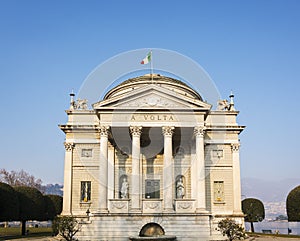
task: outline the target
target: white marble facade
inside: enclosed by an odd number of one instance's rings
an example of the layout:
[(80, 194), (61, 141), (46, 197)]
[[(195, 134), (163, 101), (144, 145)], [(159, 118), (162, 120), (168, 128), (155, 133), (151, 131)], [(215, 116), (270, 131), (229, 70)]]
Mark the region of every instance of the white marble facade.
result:
[(72, 215), (81, 219), (81, 230), (77, 236), (80, 240), (128, 240), (129, 236), (138, 236), (142, 227), (148, 223), (155, 223), (162, 227), (166, 235), (175, 235), (178, 240), (219, 240), (223, 238), (216, 229), (218, 221), (228, 216), (243, 224), (243, 215), (241, 209), (240, 165), (239, 154), (239, 135), (245, 127), (237, 124), (236, 119), (239, 112), (234, 109), (233, 95), (230, 104), (225, 100), (219, 103), (218, 110), (212, 110), (212, 105), (204, 102), (198, 93), (182, 82), (165, 76), (156, 75), (152, 77), (146, 75), (127, 80), (109, 91), (102, 100), (96, 103), (89, 110), (84, 99), (77, 105), (72, 96), (70, 109), (66, 111), (68, 118), (67, 124), (59, 125), (65, 136), (64, 198), (62, 215)]

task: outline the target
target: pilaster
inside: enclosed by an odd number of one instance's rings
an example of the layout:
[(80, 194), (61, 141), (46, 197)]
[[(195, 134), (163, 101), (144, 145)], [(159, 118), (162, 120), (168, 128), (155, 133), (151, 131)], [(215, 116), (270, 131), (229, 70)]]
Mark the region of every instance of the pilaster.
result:
[(242, 213), (241, 208), (241, 190), (240, 171), (240, 167), (239, 152), (240, 144), (238, 143), (233, 143), (235, 144), (231, 144), (232, 156), (233, 176), (233, 213), (236, 214), (240, 214)]
[(99, 211), (102, 212), (106, 213), (108, 210), (108, 158), (108, 139), (109, 127), (107, 126), (101, 126), (99, 130), (100, 132), (100, 150), (99, 171), (99, 203), (98, 208), (99, 206)]
[(205, 127), (203, 126), (198, 126), (194, 128), (194, 133), (196, 141), (196, 165), (195, 163), (196, 169), (196, 208), (197, 212), (201, 212), (206, 211), (206, 200), (205, 179), (205, 175), (206, 177), (205, 169), (204, 148), (204, 141)]
[(65, 157), (64, 170), (64, 174), (63, 203), (63, 208), (62, 215), (71, 215), (72, 213), (72, 175), (73, 155), (73, 150), (75, 146), (73, 143), (64, 142), (65, 150)]

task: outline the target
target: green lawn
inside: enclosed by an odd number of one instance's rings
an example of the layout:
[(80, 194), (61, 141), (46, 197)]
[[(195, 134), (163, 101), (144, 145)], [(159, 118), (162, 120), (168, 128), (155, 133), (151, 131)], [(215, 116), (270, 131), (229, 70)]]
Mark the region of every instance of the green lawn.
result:
[[(0, 230), (0, 240), (4, 240), (9, 237), (10, 239), (14, 239), (21, 238), (21, 227), (11, 227), (5, 228), (1, 227)], [(34, 236), (51, 236), (52, 234), (52, 228), (38, 227), (39, 228), (30, 227), (26, 229), (29, 230), (27, 237)]]

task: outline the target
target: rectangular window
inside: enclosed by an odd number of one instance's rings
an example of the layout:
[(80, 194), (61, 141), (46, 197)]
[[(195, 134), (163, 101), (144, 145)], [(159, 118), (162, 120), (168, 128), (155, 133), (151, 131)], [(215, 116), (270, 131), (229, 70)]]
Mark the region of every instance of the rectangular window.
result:
[(160, 180), (147, 179), (146, 181), (145, 179), (145, 198), (149, 199), (159, 199), (160, 197)]
[(81, 197), (80, 201), (83, 202), (90, 202), (91, 200), (91, 181), (82, 181), (81, 184)]
[(92, 157), (92, 149), (82, 149), (81, 156), (82, 157)]
[(222, 181), (214, 181), (214, 202), (223, 202), (225, 201), (224, 188), (224, 182)]

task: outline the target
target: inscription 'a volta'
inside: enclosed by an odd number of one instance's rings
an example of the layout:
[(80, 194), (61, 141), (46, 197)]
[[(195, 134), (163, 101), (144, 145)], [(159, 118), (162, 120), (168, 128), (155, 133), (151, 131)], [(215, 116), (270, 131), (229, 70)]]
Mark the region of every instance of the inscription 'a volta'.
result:
[(131, 121), (142, 121), (140, 120), (145, 121), (174, 121), (174, 119), (173, 115), (167, 115), (151, 114), (145, 114), (141, 115), (132, 115), (131, 117)]

